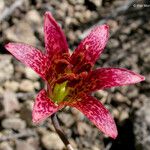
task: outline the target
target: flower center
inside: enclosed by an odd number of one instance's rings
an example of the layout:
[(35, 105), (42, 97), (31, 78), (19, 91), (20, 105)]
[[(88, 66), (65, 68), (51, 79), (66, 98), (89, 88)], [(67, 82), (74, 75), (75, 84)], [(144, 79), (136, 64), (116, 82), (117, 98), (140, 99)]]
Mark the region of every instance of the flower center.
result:
[(55, 103), (59, 103), (65, 100), (65, 99), (69, 93), (69, 88), (67, 86), (67, 82), (69, 81), (64, 81), (66, 82), (60, 83), (61, 84), (56, 83), (53, 90), (52, 98)]

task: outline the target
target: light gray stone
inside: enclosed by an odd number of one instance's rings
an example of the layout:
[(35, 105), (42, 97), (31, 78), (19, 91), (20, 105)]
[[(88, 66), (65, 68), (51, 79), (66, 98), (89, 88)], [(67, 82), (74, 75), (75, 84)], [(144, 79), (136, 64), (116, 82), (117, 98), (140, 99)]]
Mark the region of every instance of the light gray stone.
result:
[(4, 87), (8, 90), (16, 92), (17, 91), (19, 87), (19, 83), (15, 81), (7, 81), (4, 83)]
[(33, 146), (33, 145), (26, 141), (21, 140), (17, 140), (16, 143), (16, 150), (37, 150), (36, 147)]
[(145, 98), (147, 97), (142, 97), (143, 102), (144, 100), (144, 105), (135, 113), (134, 128), (134, 132), (136, 139), (135, 137), (136, 149), (149, 150), (150, 146), (150, 129), (149, 131), (150, 127), (150, 103), (149, 99)]
[(19, 110), (20, 108), (20, 106), (17, 97), (16, 99), (16, 94), (13, 92), (9, 91), (5, 91), (3, 97), (3, 103), (4, 109), (6, 114), (10, 113), (16, 110)]
[(2, 126), (7, 129), (12, 129), (16, 130), (25, 129), (26, 125), (25, 121), (22, 120), (18, 118), (7, 118), (2, 121)]
[(5, 7), (5, 3), (4, 0), (0, 0), (0, 15), (2, 13)]
[(37, 74), (38, 73), (34, 73), (36, 72), (31, 69), (32, 68), (26, 67), (25, 70), (25, 74), (26, 78), (31, 79), (29, 80), (34, 80), (34, 81), (40, 78), (39, 77)]
[(8, 55), (0, 55), (0, 83), (2, 83), (7, 80), (11, 78), (14, 72), (14, 68), (12, 64), (11, 65), (12, 56)]
[(50, 132), (52, 133), (48, 133), (43, 136), (42, 139), (43, 146), (48, 150), (53, 150), (51, 149), (56, 150), (62, 150), (64, 148), (64, 144), (63, 143), (56, 133), (52, 132), (54, 133)]
[(34, 91), (34, 85), (32, 81), (27, 79), (23, 79), (25, 80), (22, 80), (20, 84), (19, 89), (24, 92), (30, 92)]
[(4, 32), (7, 39), (8, 40), (16, 42), (21, 42), (26, 43), (32, 45), (36, 45), (37, 40), (35, 36), (34, 35), (32, 27), (25, 21), (21, 21), (19, 22), (10, 28), (9, 28)]
[(42, 19), (38, 11), (36, 10), (31, 10), (29, 11), (28, 11), (25, 17), (28, 22), (35, 25), (40, 24), (41, 24), (42, 20)]
[(11, 146), (6, 142), (2, 142), (0, 145), (0, 150), (13, 150)]

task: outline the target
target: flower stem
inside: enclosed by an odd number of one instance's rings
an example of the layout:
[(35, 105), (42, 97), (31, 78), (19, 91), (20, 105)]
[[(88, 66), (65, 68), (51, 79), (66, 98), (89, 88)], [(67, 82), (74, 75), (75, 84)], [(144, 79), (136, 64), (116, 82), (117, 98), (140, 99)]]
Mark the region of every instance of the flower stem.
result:
[(59, 124), (59, 123), (56, 113), (52, 115), (51, 118), (53, 125), (57, 133), (64, 144), (66, 146), (67, 150), (74, 150), (69, 142), (67, 138), (64, 134)]

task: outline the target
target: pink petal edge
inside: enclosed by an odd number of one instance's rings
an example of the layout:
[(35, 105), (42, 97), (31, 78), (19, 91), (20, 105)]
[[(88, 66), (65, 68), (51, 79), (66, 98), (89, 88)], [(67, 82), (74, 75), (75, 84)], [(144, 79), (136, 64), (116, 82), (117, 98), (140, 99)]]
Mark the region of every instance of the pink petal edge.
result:
[(44, 16), (45, 16), (44, 19), (44, 24), (45, 42), (46, 52), (51, 59), (54, 55), (58, 55), (58, 53), (62, 54), (65, 53), (69, 53), (68, 49), (68, 45), (66, 39), (66, 38), (62, 30), (55, 20), (50, 12), (46, 12)]
[(5, 48), (13, 55), (24, 64), (29, 67), (30, 67), (36, 72), (44, 79), (46, 80), (46, 75), (50, 66), (50, 63), (47, 57), (39, 50), (27, 44), (19, 43), (9, 43), (5, 45)]
[(99, 101), (95, 98), (91, 96), (86, 95), (86, 96), (81, 97), (81, 100), (73, 103), (72, 106), (76, 108), (80, 111), (92, 122), (104, 133), (109, 136), (115, 139), (117, 137), (118, 133), (114, 119), (111, 116), (108, 110), (102, 105), (100, 101)]
[(101, 68), (91, 71), (86, 79), (83, 84), (84, 84), (85, 93), (86, 92), (90, 92), (102, 89), (109, 88), (113, 87), (120, 86), (128, 85), (140, 82), (146, 79), (145, 78), (145, 77), (141, 75), (126, 69), (120, 68)]
[(56, 112), (64, 106), (61, 105), (57, 106), (51, 99), (47, 97), (47, 94), (44, 88), (43, 90), (41, 90), (38, 94), (36, 98), (36, 100), (34, 104), (32, 115), (32, 121), (35, 123), (39, 123), (43, 121), (54, 113)]

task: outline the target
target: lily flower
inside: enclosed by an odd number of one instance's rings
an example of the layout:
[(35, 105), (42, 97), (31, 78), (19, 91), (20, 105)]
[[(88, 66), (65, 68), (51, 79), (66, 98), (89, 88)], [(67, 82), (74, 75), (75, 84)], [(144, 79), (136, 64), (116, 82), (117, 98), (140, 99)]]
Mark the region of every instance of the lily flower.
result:
[(45, 45), (46, 50), (43, 52), (29, 45), (21, 43), (8, 43), (5, 47), (8, 51), (24, 64), (30, 67), (44, 80), (46, 85), (46, 89), (42, 89), (37, 95), (34, 105), (32, 115), (32, 119), (34, 123), (39, 123), (41, 122), (54, 113), (67, 106), (75, 107), (80, 111), (103, 132), (107, 135), (113, 138), (116, 138), (118, 133), (114, 119), (111, 116), (108, 110), (104, 107), (100, 101), (95, 98), (91, 96), (91, 93), (97, 90), (126, 85), (137, 83), (143, 81), (144, 77), (138, 74), (126, 69), (118, 68), (101, 68), (93, 69), (94, 64), (101, 54), (104, 49), (109, 37), (109, 29), (108, 25), (102, 25), (94, 27), (90, 33), (79, 45), (75, 50), (72, 55), (70, 54), (67, 42), (64, 34), (62, 30), (53, 17), (50, 12), (45, 12), (44, 23)]

